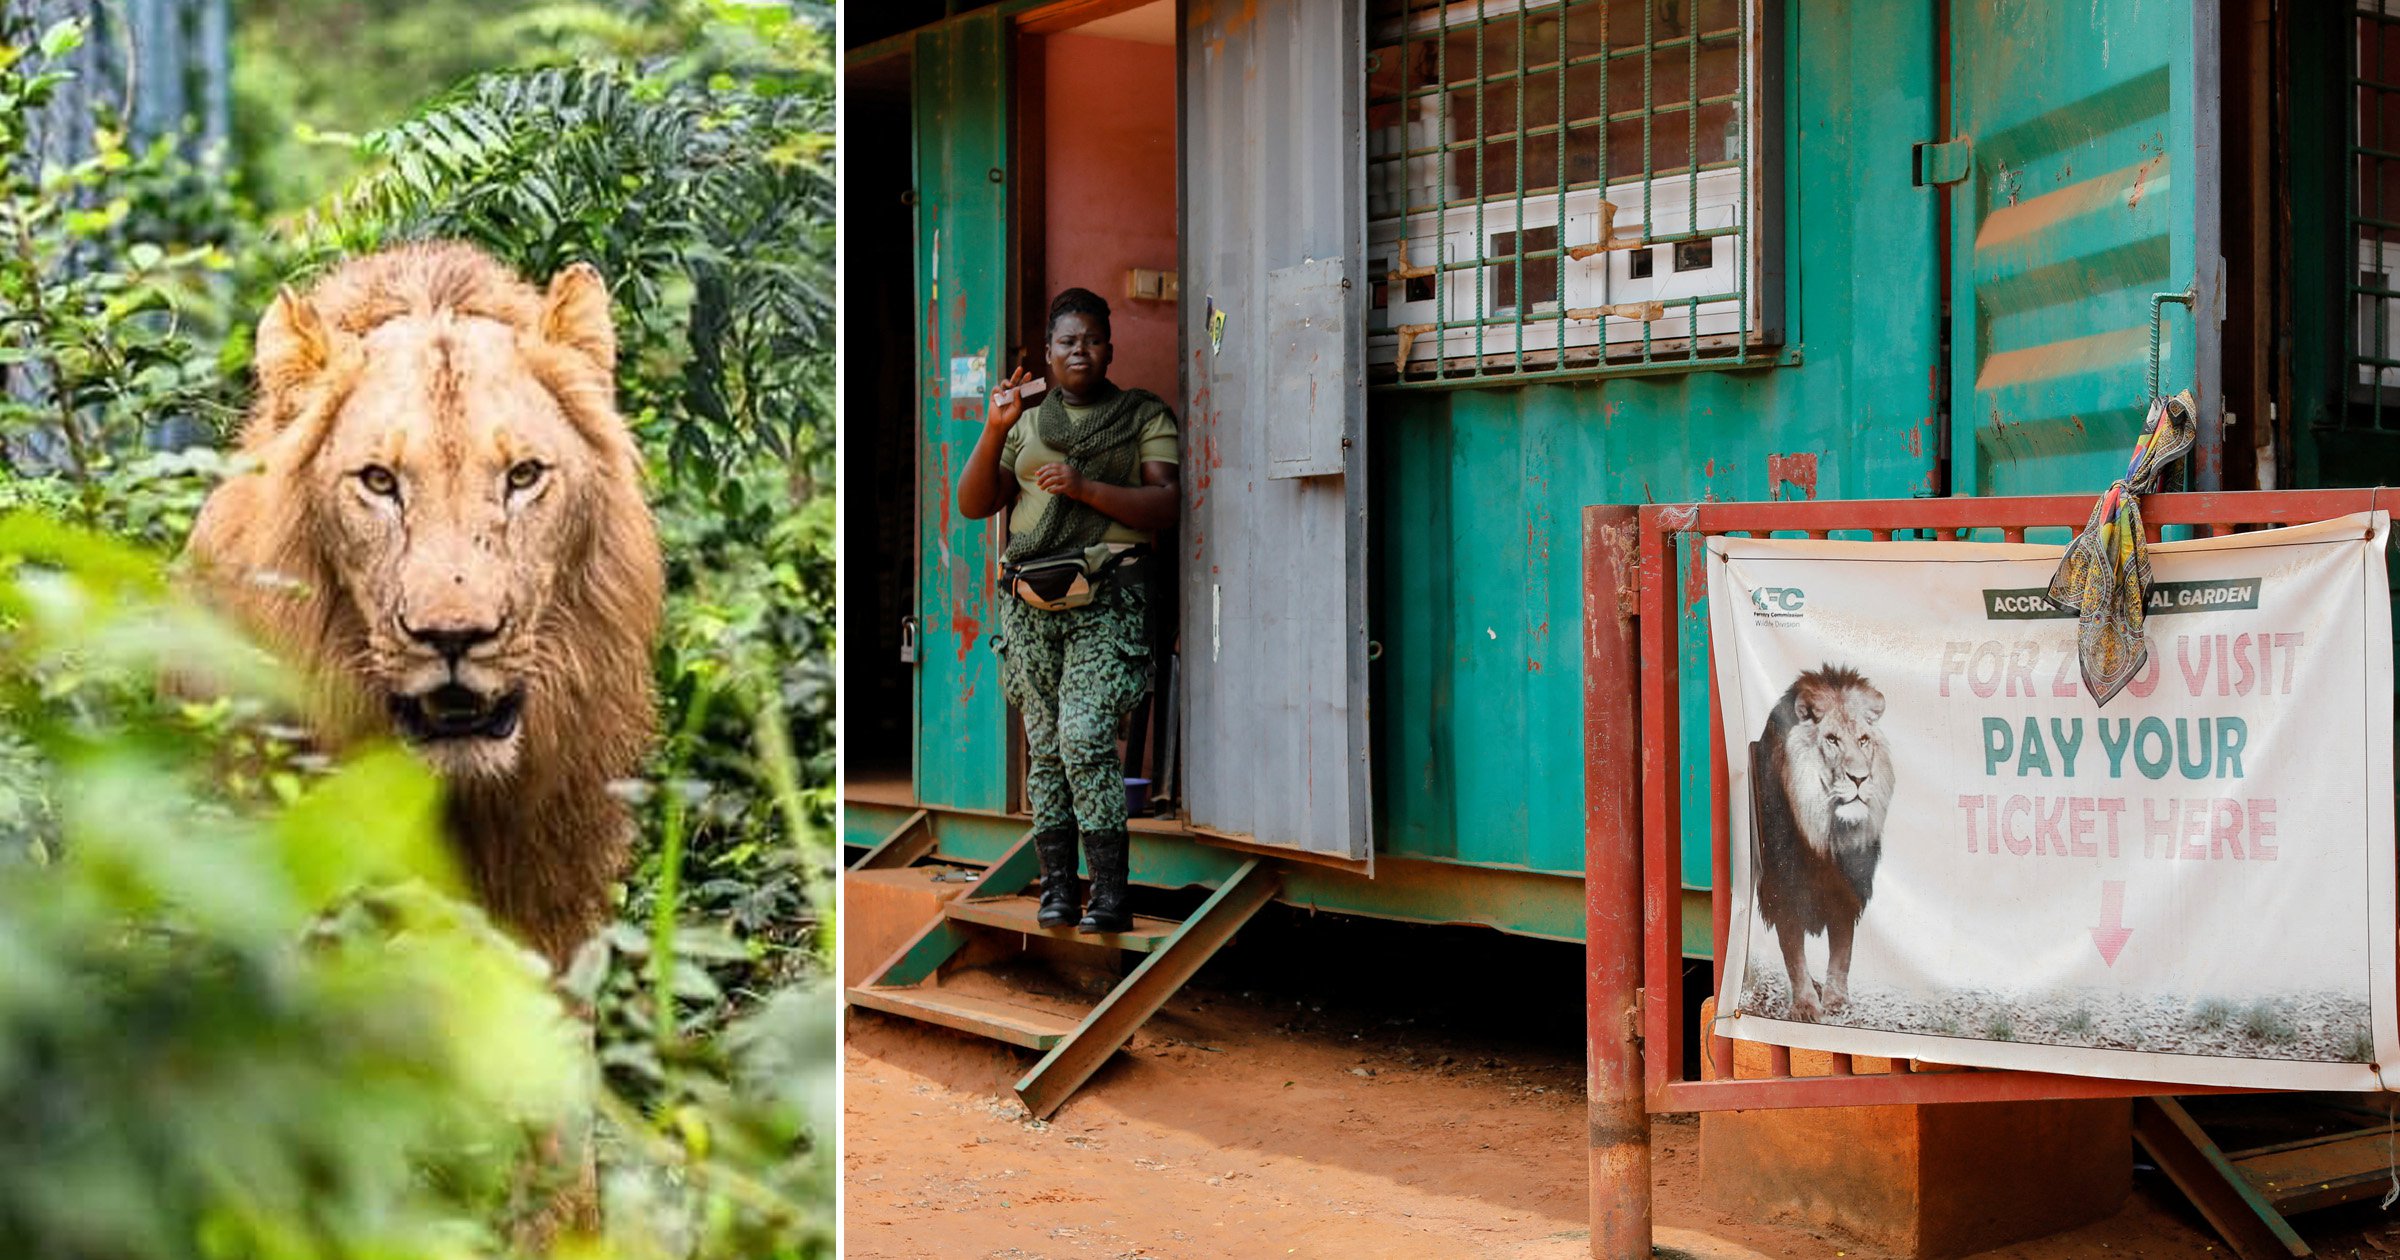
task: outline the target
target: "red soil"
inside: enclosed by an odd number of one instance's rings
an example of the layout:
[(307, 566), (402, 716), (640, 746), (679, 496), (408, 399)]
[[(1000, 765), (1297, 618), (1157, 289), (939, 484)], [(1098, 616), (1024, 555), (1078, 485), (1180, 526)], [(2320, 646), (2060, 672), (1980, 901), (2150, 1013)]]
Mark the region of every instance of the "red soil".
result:
[[(1291, 1002), (1187, 988), (1048, 1123), (1028, 1122), (1009, 1087), (1034, 1057), (1009, 1047), (857, 1009), (847, 1015), (845, 1237), (850, 1260), (1067, 1257), (1492, 1257), (1504, 1260), (1575, 1260), (1588, 1254), (1582, 1069), (1572, 1055), (1511, 1045), (1500, 1053), (1469, 1029), (1394, 1028), (1400, 1021), (1329, 1017)], [(1887, 1253), (1802, 1224), (1737, 1220), (1698, 1202), (1698, 1126), (1688, 1117), (1663, 1117), (1653, 1128), (1658, 1243), (1693, 1257), (1836, 1256), (1883, 1260)], [(1985, 1253), (1992, 1260), (2160, 1260), (2229, 1254), (2169, 1186), (2146, 1174), (2123, 1213), (2072, 1233)], [(2400, 1241), (2379, 1218), (2355, 1218), (2333, 1238), (2307, 1231), (2325, 1256), (2400, 1254)], [(970, 974), (962, 983), (1003, 991), (999, 977)]]

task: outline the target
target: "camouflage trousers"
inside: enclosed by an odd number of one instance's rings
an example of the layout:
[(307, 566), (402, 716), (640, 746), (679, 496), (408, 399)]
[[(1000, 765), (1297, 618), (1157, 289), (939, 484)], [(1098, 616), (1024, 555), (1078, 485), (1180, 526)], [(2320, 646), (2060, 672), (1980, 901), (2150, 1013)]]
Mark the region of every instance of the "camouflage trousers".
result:
[(1137, 579), (1123, 587), (1104, 587), (1087, 606), (1064, 611), (1044, 611), (1012, 598), (1002, 599), (1002, 679), (1005, 696), (1021, 708), (1027, 743), (1026, 787), (1037, 830), (1078, 827), (1086, 833), (1124, 828), (1126, 819), (1124, 772), (1116, 745), (1121, 722), (1151, 686), (1151, 659), (1145, 632), (1146, 596)]

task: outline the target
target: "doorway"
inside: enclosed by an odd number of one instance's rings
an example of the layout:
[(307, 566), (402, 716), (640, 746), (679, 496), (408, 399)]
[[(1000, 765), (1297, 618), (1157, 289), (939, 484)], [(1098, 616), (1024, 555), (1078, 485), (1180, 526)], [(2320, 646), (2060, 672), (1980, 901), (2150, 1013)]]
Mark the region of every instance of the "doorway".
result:
[[(1012, 359), (1040, 375), (1048, 304), (1063, 289), (1081, 286), (1108, 300), (1115, 357), (1109, 375), (1120, 386), (1148, 389), (1181, 412), (1176, 13), (1173, 0), (1154, 0), (1092, 18), (1096, 6), (1079, 2), (1029, 14), (1019, 25), (1016, 57), (1015, 311)], [(1160, 535), (1145, 574), (1155, 686), (1132, 716), (1125, 732), (1126, 774), (1155, 813), (1173, 811), (1176, 780), (1171, 732), (1178, 717), (1175, 646), (1179, 611), (1179, 543), (1171, 530)], [(1197, 491), (1188, 448), (1180, 478), (1186, 498)], [(1022, 764), (1021, 724), (1012, 720), (1012, 768)], [(1012, 801), (1022, 810), (1022, 775), (1012, 772)]]
[(916, 466), (918, 429), (910, 279), (914, 267), (911, 63), (905, 54), (851, 69), (846, 75), (849, 143), (842, 180), (844, 303), (847, 356), (843, 394), (844, 463), (841, 502), (845, 549), (840, 591), (845, 794), (914, 800), (913, 755), (916, 712), (912, 673), (917, 555)]

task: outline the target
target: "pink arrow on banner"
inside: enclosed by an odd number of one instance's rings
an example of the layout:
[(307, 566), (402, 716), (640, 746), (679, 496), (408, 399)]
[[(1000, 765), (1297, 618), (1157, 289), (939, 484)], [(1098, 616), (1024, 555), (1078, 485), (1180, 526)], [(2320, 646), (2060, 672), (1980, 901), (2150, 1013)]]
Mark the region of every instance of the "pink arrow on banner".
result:
[(2090, 929), (2093, 940), (2106, 964), (2112, 968), (2133, 931), (2122, 923), (2124, 881), (2103, 881), (2101, 919), (2100, 925)]

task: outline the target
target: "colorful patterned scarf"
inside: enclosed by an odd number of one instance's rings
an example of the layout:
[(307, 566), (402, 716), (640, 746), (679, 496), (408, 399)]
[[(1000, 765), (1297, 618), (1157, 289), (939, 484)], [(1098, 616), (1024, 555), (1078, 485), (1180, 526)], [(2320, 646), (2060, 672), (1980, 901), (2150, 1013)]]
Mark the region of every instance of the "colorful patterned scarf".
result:
[(2139, 496), (2155, 491), (2166, 466), (2185, 455), (2196, 441), (2195, 400), (2188, 390), (2174, 397), (2154, 399), (2124, 479), (2117, 480), (2096, 504), (2085, 528), (2070, 544), (2047, 592), (2052, 600), (2079, 612), (2078, 642), (2081, 670), (2087, 689), (2101, 707), (2110, 701), (2142, 667), (2149, 653), (2144, 627), (2146, 601), (2152, 582)]
[[(1143, 428), (1153, 416), (1167, 409), (1163, 400), (1145, 389), (1122, 389), (1076, 417), (1067, 410), (1061, 389), (1052, 388), (1034, 418), (1041, 440), (1064, 457), (1063, 461), (1087, 479), (1122, 486), (1140, 485), (1140, 447)], [(1087, 548), (1101, 540), (1112, 523), (1106, 515), (1079, 501), (1056, 496), (1049, 500), (1040, 517), (1012, 538), (1004, 553), (1005, 560), (1016, 561)]]

